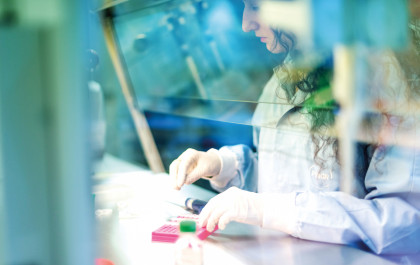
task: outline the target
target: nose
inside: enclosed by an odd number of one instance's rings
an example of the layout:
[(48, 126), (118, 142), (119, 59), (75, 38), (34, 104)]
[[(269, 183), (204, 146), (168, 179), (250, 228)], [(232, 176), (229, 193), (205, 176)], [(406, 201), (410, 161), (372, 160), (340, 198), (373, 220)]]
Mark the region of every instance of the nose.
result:
[(246, 9), (245, 9), (243, 13), (242, 22), (242, 30), (245, 32), (256, 31), (259, 27), (258, 19), (257, 18), (255, 12), (251, 12)]

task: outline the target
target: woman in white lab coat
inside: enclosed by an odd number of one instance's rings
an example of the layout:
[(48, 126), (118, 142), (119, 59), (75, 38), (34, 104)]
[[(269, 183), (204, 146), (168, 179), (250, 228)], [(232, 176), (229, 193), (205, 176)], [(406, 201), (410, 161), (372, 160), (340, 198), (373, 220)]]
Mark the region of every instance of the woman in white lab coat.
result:
[[(420, 149), (392, 145), (397, 143), (388, 141), (402, 129), (409, 130), (420, 139), (418, 120), (387, 114), (372, 117), (370, 124), (381, 124), (369, 130), (376, 140), (376, 144), (359, 144), (356, 149), (355, 190), (353, 196), (339, 191), (340, 173), (337, 138), (329, 137), (334, 120), (334, 106), (330, 93), (323, 91), (321, 101), (314, 101), (330, 72), (327, 62), (307, 73), (294, 72), (294, 50), (296, 46), (293, 35), (273, 30), (259, 21), (257, 1), (246, 1), (243, 16), (243, 31), (248, 32), (253, 31), (272, 53), (287, 53), (286, 59), (277, 69), (264, 89), (259, 102), (273, 102), (278, 104), (259, 103), (253, 117), (254, 131), (254, 143), (257, 148), (256, 154), (246, 145), (228, 146), (203, 152), (189, 149), (170, 165), (170, 174), (174, 180), (174, 186), (178, 189), (201, 178), (208, 178), (213, 187), (222, 192), (210, 200), (200, 215), (200, 223), (212, 232), (216, 225), (222, 230), (231, 220), (283, 231), (293, 236), (311, 240), (367, 247), (376, 253), (398, 254), (420, 252)], [(390, 52), (371, 56), (372, 63), (379, 66), (372, 71), (370, 97), (373, 103), (380, 103), (379, 108), (385, 113), (399, 107), (398, 102), (407, 102), (405, 91), (408, 87), (398, 61)], [(317, 102), (318, 108), (308, 107), (308, 103)], [(381, 143), (386, 137), (387, 145)]]

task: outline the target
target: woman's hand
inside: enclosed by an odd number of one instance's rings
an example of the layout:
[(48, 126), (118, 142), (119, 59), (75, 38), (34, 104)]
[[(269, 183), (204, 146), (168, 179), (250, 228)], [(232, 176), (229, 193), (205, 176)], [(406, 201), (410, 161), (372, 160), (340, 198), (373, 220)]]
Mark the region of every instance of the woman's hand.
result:
[(263, 207), (264, 209), (262, 194), (259, 194), (242, 190), (235, 187), (233, 187), (216, 196), (210, 200), (199, 215), (199, 223), (200, 227), (206, 226), (206, 228), (210, 233), (215, 229), (216, 225), (223, 230), (229, 222), (234, 221), (261, 226), (263, 219)]
[(210, 177), (218, 175), (221, 169), (222, 163), (220, 158), (215, 149), (211, 149), (207, 152), (203, 152), (192, 149), (188, 149), (175, 160), (171, 164), (169, 170), (170, 175), (174, 182), (174, 188), (179, 190), (184, 184), (190, 184), (196, 181), (201, 178), (206, 177)]

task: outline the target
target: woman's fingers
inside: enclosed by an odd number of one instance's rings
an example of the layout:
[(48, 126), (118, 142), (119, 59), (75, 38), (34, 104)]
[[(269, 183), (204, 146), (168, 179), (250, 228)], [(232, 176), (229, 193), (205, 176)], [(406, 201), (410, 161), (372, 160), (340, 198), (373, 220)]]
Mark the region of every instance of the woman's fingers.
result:
[(234, 217), (231, 213), (231, 212), (228, 211), (220, 217), (218, 221), (218, 228), (222, 230), (223, 230), (227, 227), (225, 226), (232, 221)]
[(220, 216), (223, 215), (223, 211), (220, 211), (222, 210), (215, 208), (210, 214), (208, 218), (206, 227), (207, 231), (211, 232), (214, 231), (215, 228), (218, 223)]
[(184, 153), (180, 155), (177, 159), (172, 162), (169, 168), (170, 174), (174, 182), (174, 188), (178, 190), (185, 184), (187, 183), (187, 174), (192, 170), (196, 163), (197, 158), (196, 157), (198, 152), (196, 150), (192, 149), (187, 149)]
[(200, 227), (204, 227), (207, 226), (207, 221), (213, 209), (212, 199), (211, 199), (202, 210), (200, 214), (199, 215), (199, 225)]
[[(230, 213), (230, 209), (226, 202), (224, 204), (218, 195), (208, 202), (200, 214), (199, 219), (199, 226), (204, 227), (210, 232), (214, 231), (215, 227), (219, 224), (219, 228), (224, 229), (227, 223), (231, 221), (232, 217)], [(222, 227), (220, 227), (220, 224), (222, 224)]]
[(191, 172), (194, 168), (196, 165), (196, 156), (193, 154), (188, 155), (190, 156), (186, 156), (182, 157), (180, 162), (178, 172), (177, 179), (177, 183), (179, 187), (183, 187), (181, 186), (185, 184), (189, 184), (191, 183), (187, 183), (187, 174)]
[(207, 177), (216, 175), (220, 170), (221, 164), (219, 156), (213, 151), (203, 152), (192, 149), (188, 149), (177, 158), (170, 166), (170, 174), (175, 182), (174, 187), (179, 190), (183, 185), (187, 184), (191, 184), (199, 179), (203, 177)]
[(187, 178), (187, 174), (193, 170), (197, 163), (197, 159), (198, 151), (190, 148), (183, 153), (179, 156), (178, 160), (180, 161), (178, 166), (177, 179), (177, 184), (180, 189), (184, 184), (186, 184)]
[(180, 186), (178, 186), (177, 175), (178, 177), (178, 170), (180, 161), (179, 159), (175, 159), (170, 165), (169, 169), (169, 173), (173, 183), (173, 187), (178, 190), (180, 189)]

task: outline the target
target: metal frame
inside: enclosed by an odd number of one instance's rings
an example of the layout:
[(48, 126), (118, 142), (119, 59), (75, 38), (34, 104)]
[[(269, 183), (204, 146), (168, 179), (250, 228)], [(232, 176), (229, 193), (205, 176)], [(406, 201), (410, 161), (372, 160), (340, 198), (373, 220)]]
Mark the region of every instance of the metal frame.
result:
[(165, 172), (165, 169), (149, 126), (143, 111), (136, 98), (135, 93), (127, 73), (127, 69), (123, 63), (123, 60), (118, 48), (118, 44), (116, 40), (116, 34), (112, 20), (112, 7), (103, 9), (100, 14), (106, 44), (118, 78), (119, 80), (124, 97), (135, 125), (136, 131), (140, 141), (148, 163), (151, 170), (157, 173)]

